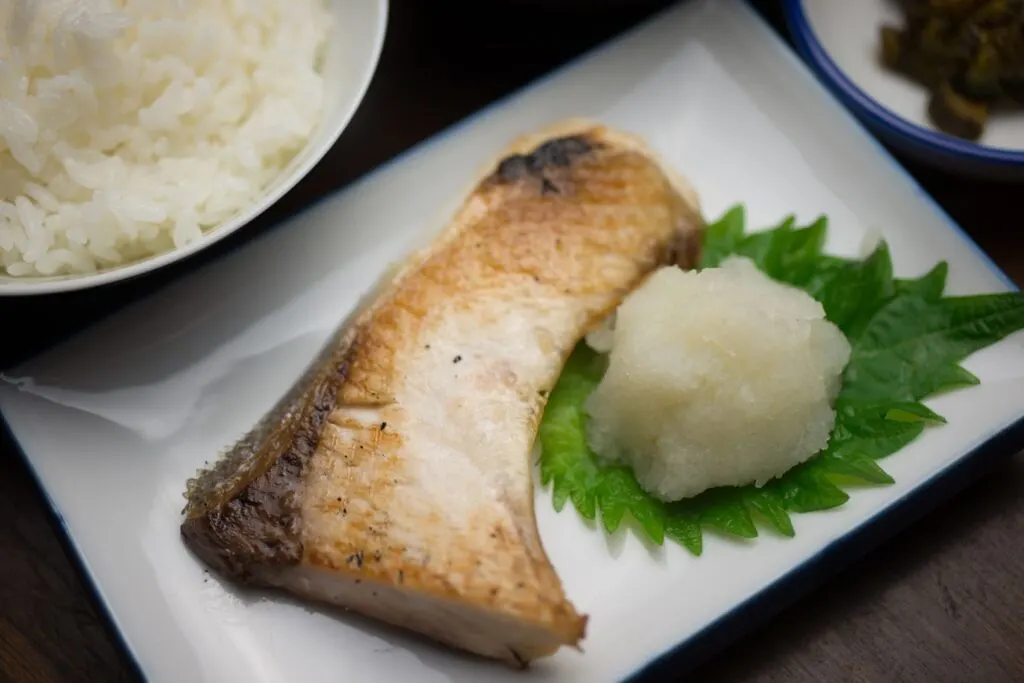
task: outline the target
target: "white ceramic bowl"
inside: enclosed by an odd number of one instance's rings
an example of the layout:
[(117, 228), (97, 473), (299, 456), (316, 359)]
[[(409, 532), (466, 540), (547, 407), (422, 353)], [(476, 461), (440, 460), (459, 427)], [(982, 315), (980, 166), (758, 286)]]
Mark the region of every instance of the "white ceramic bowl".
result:
[(879, 30), (884, 23), (900, 24), (900, 12), (895, 0), (784, 0), (785, 13), (796, 48), (821, 80), (853, 113), (879, 137), (908, 156), (952, 171), (994, 178), (1024, 180), (1024, 111), (995, 114), (978, 142), (962, 140), (940, 132), (930, 122), (927, 115), (928, 94), (925, 89), (885, 69), (879, 62)]
[(323, 68), (325, 87), (325, 110), (320, 123), (304, 148), (263, 192), (260, 198), (231, 219), (206, 231), (201, 238), (179, 249), (90, 274), (47, 277), (18, 277), (0, 276), (0, 296), (17, 296), (54, 293), (93, 287), (137, 276), (172, 263), (206, 248), (237, 230), (262, 213), (302, 179), (332, 147), (348, 124), (365, 94), (377, 66), (385, 35), (388, 11), (388, 0), (327, 0), (335, 21), (325, 55)]

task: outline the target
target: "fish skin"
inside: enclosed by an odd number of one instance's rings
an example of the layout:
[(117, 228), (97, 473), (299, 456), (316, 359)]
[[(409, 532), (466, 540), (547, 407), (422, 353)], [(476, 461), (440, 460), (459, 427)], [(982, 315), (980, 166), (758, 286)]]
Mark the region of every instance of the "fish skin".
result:
[(542, 545), (535, 521), (531, 451), (546, 399), (573, 347), (654, 270), (672, 262), (688, 268), (698, 263), (702, 222), (695, 193), (637, 138), (585, 120), (570, 120), (515, 141), (477, 184), (446, 228), (425, 248), (414, 254), (341, 329), (303, 378), (251, 432), (211, 468), (188, 482), (183, 541), (199, 558), (228, 578), (247, 584), (281, 588), (309, 599), (328, 602), (421, 634), (452, 647), (521, 666), (583, 640), (587, 620), (569, 602)]

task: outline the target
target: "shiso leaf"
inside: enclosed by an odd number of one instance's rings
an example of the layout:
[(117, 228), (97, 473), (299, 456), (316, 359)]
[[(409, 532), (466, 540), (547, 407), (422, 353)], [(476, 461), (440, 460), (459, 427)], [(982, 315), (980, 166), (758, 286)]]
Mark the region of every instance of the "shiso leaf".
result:
[(835, 276), (822, 286), (816, 297), (822, 303), (826, 317), (844, 332), (851, 344), (863, 334), (879, 307), (893, 298), (895, 288), (892, 277), (892, 264), (887, 245), (883, 242), (866, 260), (858, 262), (849, 262), (836, 270)]
[(703, 542), (703, 533), (699, 514), (691, 506), (687, 506), (685, 502), (668, 505), (666, 510), (665, 529), (666, 536), (680, 544), (692, 553), (699, 556), (702, 552)]
[(748, 539), (757, 537), (758, 531), (751, 514), (745, 503), (743, 489), (734, 487), (723, 487), (706, 491), (693, 499), (692, 503), (702, 526), (711, 528), (730, 535)]
[(897, 280), (895, 284), (897, 294), (908, 294), (917, 295), (930, 301), (938, 300), (942, 296), (945, 286), (948, 273), (948, 265), (944, 262), (940, 262), (929, 272), (917, 279), (905, 280)]
[(614, 467), (602, 470), (602, 481), (601, 486), (605, 494), (599, 497), (602, 519), (605, 528), (610, 534), (616, 530), (626, 512), (630, 512), (651, 540), (658, 544), (664, 541), (664, 514), (662, 504), (650, 496), (641, 488), (631, 470), (624, 467)]
[(840, 456), (834, 453), (823, 452), (812, 465), (827, 477), (832, 483), (854, 485), (882, 485), (894, 483), (892, 477), (881, 468), (874, 459), (865, 454), (848, 454), (844, 456)]
[(539, 429), (541, 482), (550, 486), (556, 511), (569, 500), (584, 519), (600, 519), (607, 533), (615, 532), (628, 516), (653, 543), (661, 544), (666, 537), (700, 556), (705, 529), (748, 540), (757, 537), (759, 522), (790, 538), (795, 533), (790, 514), (829, 510), (843, 505), (850, 496), (843, 488), (884, 485), (894, 482), (878, 461), (902, 449), (927, 429), (946, 421), (921, 402), (939, 393), (977, 384), (979, 379), (958, 365), (965, 357), (1024, 328), (1024, 296), (1017, 292), (959, 297), (943, 297), (949, 267), (942, 262), (917, 279), (895, 279), (888, 247), (882, 242), (866, 259), (843, 259), (823, 253), (828, 225), (825, 217), (801, 227), (790, 216), (771, 229), (747, 234), (745, 208), (738, 204), (706, 229), (701, 268), (716, 267), (732, 254), (749, 257), (768, 275), (803, 289), (822, 303), (826, 316), (844, 331), (853, 349), (836, 404), (836, 422), (826, 449), (766, 485), (714, 489), (687, 500), (666, 504), (643, 492), (629, 468), (601, 464), (587, 444), (584, 404), (605, 372), (606, 359), (581, 342), (570, 357), (548, 401)]
[(832, 509), (845, 503), (849, 497), (844, 491), (830, 481), (819, 463), (811, 461), (803, 465), (793, 468), (783, 476), (769, 484), (781, 497), (787, 510), (794, 512), (811, 512)]
[(923, 404), (916, 402), (909, 402), (907, 403), (899, 403), (891, 405), (888, 409), (885, 416), (887, 420), (901, 421), (906, 422), (922, 422), (938, 424), (945, 424), (946, 420), (942, 417)]
[(737, 205), (728, 211), (716, 222), (706, 227), (705, 236), (701, 258), (700, 268), (717, 267), (728, 255), (737, 254), (745, 236), (745, 227), (746, 221), (744, 205)]
[(779, 493), (772, 488), (759, 488), (761, 489), (745, 490), (745, 502), (752, 511), (757, 513), (777, 531), (784, 536), (791, 537), (796, 535), (784, 501)]

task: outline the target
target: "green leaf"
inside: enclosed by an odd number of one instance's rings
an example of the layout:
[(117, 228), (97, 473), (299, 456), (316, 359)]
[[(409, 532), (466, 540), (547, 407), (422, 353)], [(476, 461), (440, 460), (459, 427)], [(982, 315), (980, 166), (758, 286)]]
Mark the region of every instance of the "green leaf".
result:
[(700, 524), (700, 518), (698, 514), (684, 504), (673, 504), (667, 508), (665, 531), (666, 536), (679, 543), (695, 555), (701, 555), (703, 547), (703, 534)]
[(854, 453), (842, 455), (830, 452), (823, 452), (813, 463), (830, 482), (835, 483), (886, 485), (895, 481), (878, 465), (876, 461), (867, 455)]
[(773, 228), (747, 234), (744, 207), (736, 206), (707, 228), (701, 267), (716, 267), (731, 255), (747, 256), (772, 277), (803, 289), (821, 302), (828, 318), (841, 327), (851, 343), (851, 355), (835, 405), (836, 421), (826, 449), (763, 487), (747, 486), (712, 489), (688, 500), (665, 504), (646, 493), (628, 468), (600, 463), (587, 444), (584, 403), (603, 377), (607, 361), (581, 342), (572, 353), (547, 404), (539, 429), (541, 482), (551, 486), (554, 506), (560, 511), (568, 500), (585, 519), (595, 520), (599, 513), (606, 532), (615, 532), (628, 516), (636, 521), (638, 530), (658, 545), (668, 538), (700, 556), (705, 529), (741, 539), (757, 538), (759, 522), (787, 537), (795, 535), (791, 514), (834, 509), (850, 498), (844, 488), (892, 484), (893, 480), (879, 462), (915, 440), (925, 429), (940, 426), (946, 421), (921, 401), (939, 393), (977, 384), (979, 379), (958, 365), (966, 356), (1024, 328), (1024, 298), (1018, 292), (964, 297), (942, 297), (949, 268), (942, 262), (917, 279), (894, 279), (888, 246), (883, 243), (866, 259), (852, 260), (824, 254), (828, 221), (823, 217), (801, 228), (789, 217)]
[(778, 261), (779, 265), (775, 273), (770, 273), (773, 277), (797, 286), (801, 286), (810, 283), (819, 269), (819, 264), (827, 236), (828, 219), (821, 217), (809, 226), (791, 231), (789, 241)]
[(770, 274), (783, 271), (783, 256), (786, 252), (786, 248), (792, 239), (795, 222), (795, 218), (791, 216), (784, 219), (782, 223), (773, 229), (759, 232), (749, 235), (738, 245), (734, 253), (745, 256), (750, 259), (763, 271)]
[(659, 545), (664, 541), (664, 514), (662, 504), (642, 490), (635, 477), (629, 469), (616, 467), (604, 470), (604, 475), (598, 497), (603, 522), (607, 532), (612, 533), (617, 529), (625, 513), (629, 512), (652, 540)]
[(824, 286), (818, 296), (825, 310), (826, 317), (843, 331), (851, 342), (862, 333), (881, 304), (891, 299), (894, 289), (892, 278), (892, 265), (887, 245), (883, 243), (863, 262), (849, 262)]
[(729, 487), (709, 490), (694, 499), (693, 505), (697, 511), (698, 517), (702, 525), (716, 530), (724, 534), (748, 539), (757, 537), (758, 533), (752, 517), (744, 501), (743, 489)]
[(953, 297), (931, 300), (912, 294), (892, 297), (876, 312), (854, 345), (852, 358), (844, 378), (843, 394), (861, 399), (911, 401), (962, 386), (968, 377), (957, 370), (958, 363), (967, 356), (1024, 327), (1024, 306), (1019, 292), (967, 297)]
[(841, 395), (836, 404), (836, 422), (830, 443), (826, 451), (842, 456), (857, 456), (864, 455), (873, 459), (881, 459), (896, 452), (919, 436), (927, 425), (922, 421), (915, 422), (892, 420), (888, 419), (890, 407), (898, 404), (891, 402), (876, 404), (849, 399)]
[(815, 463), (809, 462), (802, 466), (798, 466), (773, 482), (772, 487), (782, 499), (787, 509), (796, 512), (809, 512), (832, 509), (845, 503), (849, 497), (843, 490), (832, 484)]
[(946, 419), (939, 415), (923, 404), (915, 402), (909, 402), (907, 403), (897, 403), (889, 406), (885, 416), (887, 420), (891, 420), (903, 422), (923, 422), (937, 424), (942, 424), (946, 423)]
[(809, 277), (804, 281), (791, 282), (785, 281), (800, 287), (806, 291), (812, 296), (820, 301), (823, 297), (826, 290), (836, 278), (842, 277), (849, 265), (849, 261), (831, 256), (823, 256), (813, 263), (813, 268)]
[(792, 521), (782, 498), (773, 488), (761, 488), (747, 491), (745, 501), (748, 507), (754, 512), (759, 514), (777, 531), (784, 536), (791, 537), (795, 535)]
[(944, 290), (948, 273), (948, 263), (940, 262), (930, 271), (918, 279), (904, 280), (895, 280), (896, 294), (907, 294), (916, 295), (931, 301), (939, 300)]
[(731, 209), (719, 220), (706, 228), (706, 236), (701, 259), (701, 268), (717, 267), (728, 256), (736, 251), (737, 247), (745, 235), (745, 208), (740, 204)]

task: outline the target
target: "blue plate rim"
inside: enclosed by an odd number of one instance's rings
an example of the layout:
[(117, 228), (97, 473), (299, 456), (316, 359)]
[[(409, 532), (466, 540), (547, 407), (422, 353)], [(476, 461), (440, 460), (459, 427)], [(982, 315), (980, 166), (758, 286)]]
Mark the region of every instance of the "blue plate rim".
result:
[[(1018, 417), (914, 489), (835, 540), (687, 638), (652, 656), (623, 677), (619, 683), (644, 683), (674, 679), (696, 667), (795, 602), (878, 545), (892, 537), (932, 509), (959, 492), (998, 461), (1024, 449), (1024, 416)], [(288, 222), (339, 193), (352, 190), (390, 168), (460, 132), (479, 119), (548, 82), (600, 52), (610, 49), (677, 7), (672, 5), (586, 50), (526, 84), (511, 91), (372, 168), (359, 177), (280, 220), (257, 235), (188, 269), (180, 277), (202, 270), (267, 237)], [(122, 626), (64, 520), (60, 507), (51, 497), (6, 416), (0, 410), (0, 430), (8, 436), (47, 505), (51, 521), (59, 530), (60, 542), (113, 640), (119, 645), (124, 660), (143, 681), (149, 679), (126, 630)], [(984, 265), (1014, 291), (1020, 289), (965, 232), (865, 130), (866, 141), (876, 144), (881, 157), (906, 176), (947, 228), (951, 230), (982, 259)], [(754, 6), (757, 0), (739, 0), (757, 21), (779, 39), (779, 47), (798, 64), (816, 70), (787, 49), (784, 39)], [(72, 338), (156, 294), (173, 280), (82, 327)], [(11, 365), (15, 368), (57, 345), (56, 341)], [(800, 0), (781, 0), (787, 22), (789, 5), (799, 4)], [(825, 89), (835, 97), (837, 93), (830, 87)]]
[(654, 683), (692, 670), (817, 589), (878, 546), (893, 538), (990, 471), (997, 464), (1024, 448), (1024, 415), (985, 438), (986, 439), (934, 475), (818, 551), (707, 624), (691, 636), (650, 660), (621, 683)]
[(1024, 166), (1024, 152), (980, 145), (925, 128), (900, 116), (869, 95), (853, 82), (835, 62), (818, 39), (804, 9), (806, 0), (782, 0), (782, 10), (795, 47), (820, 80), (848, 107), (862, 117), (882, 134), (901, 139), (924, 151), (960, 159), (967, 159), (992, 165), (1012, 167)]

